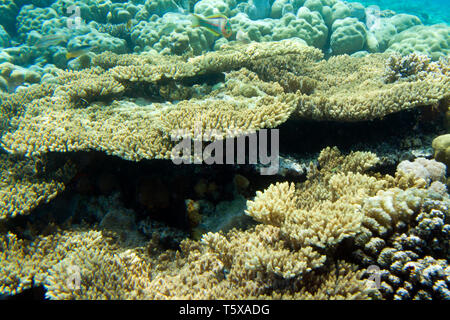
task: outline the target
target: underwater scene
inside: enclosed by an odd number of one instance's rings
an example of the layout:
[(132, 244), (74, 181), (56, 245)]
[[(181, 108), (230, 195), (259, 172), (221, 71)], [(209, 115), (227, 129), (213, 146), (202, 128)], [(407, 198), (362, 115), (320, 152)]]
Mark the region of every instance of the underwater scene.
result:
[(446, 169), (450, 164), (450, 2), (446, 0), (363, 0), (357, 1), (321, 0), (0, 0), (0, 300), (32, 299), (37, 300), (162, 300), (257, 300), (450, 300), (450, 180)]

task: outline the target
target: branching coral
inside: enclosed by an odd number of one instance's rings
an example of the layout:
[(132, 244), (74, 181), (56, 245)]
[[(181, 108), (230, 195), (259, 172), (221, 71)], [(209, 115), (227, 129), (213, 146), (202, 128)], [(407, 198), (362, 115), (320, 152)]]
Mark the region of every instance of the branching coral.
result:
[(364, 270), (358, 270), (357, 266), (344, 261), (340, 261), (319, 272), (313, 272), (307, 275), (303, 280), (295, 285), (301, 290), (293, 294), (289, 293), (273, 294), (273, 298), (280, 299), (313, 300), (365, 300), (373, 298), (378, 299), (380, 295), (376, 289), (375, 282), (367, 280), (361, 280)]
[[(244, 132), (275, 127), (293, 117), (322, 120), (351, 121), (374, 119), (398, 111), (424, 105), (433, 105), (448, 97), (449, 79), (446, 73), (438, 77), (428, 76), (421, 80), (382, 84), (385, 56), (373, 55), (361, 59), (342, 56), (320, 61), (322, 52), (292, 39), (275, 43), (257, 43), (225, 46), (222, 50), (191, 58), (171, 57), (150, 54), (142, 55), (118, 55), (107, 53), (98, 56), (93, 60), (97, 67), (75, 72), (63, 72), (51, 84), (34, 86), (19, 93), (7, 96), (13, 102), (28, 93), (20, 112), (3, 117), (9, 130), (1, 139), (6, 149), (11, 152), (32, 155), (55, 151), (61, 152), (87, 150), (99, 150), (131, 160), (169, 158), (174, 144), (169, 137), (174, 130), (183, 129), (192, 134), (196, 125), (200, 123), (202, 129), (234, 130)], [(2, 108), (8, 108), (8, 101), (2, 103)], [(140, 92), (143, 97), (136, 97), (136, 92)], [(135, 98), (149, 99), (139, 101)]]
[(0, 292), (3, 294), (12, 294), (19, 293), (24, 290), (44, 283), (48, 274), (48, 269), (55, 265), (66, 257), (69, 252), (75, 251), (79, 248), (94, 248), (100, 245), (106, 245), (105, 240), (98, 231), (80, 232), (70, 232), (63, 234), (59, 233), (47, 236), (40, 236), (32, 241), (20, 239), (14, 234), (10, 233), (1, 236), (0, 283)]
[(0, 220), (21, 215), (29, 214), (35, 208), (40, 204), (48, 202), (65, 189), (65, 184), (72, 178), (75, 173), (75, 169), (73, 164), (69, 162), (56, 169), (47, 169), (47, 159), (43, 158), (25, 159), (12, 155), (0, 154)]
[(413, 53), (406, 56), (402, 56), (397, 54), (392, 55), (387, 59), (385, 74), (386, 82), (391, 83), (399, 80), (414, 81), (424, 79), (431, 73), (436, 75), (448, 74), (448, 61), (444, 58), (440, 58), (438, 62), (432, 62), (429, 56)]
[[(450, 284), (448, 280), (449, 267), (448, 262), (450, 252), (449, 248), (449, 197), (440, 198), (435, 195), (430, 194), (428, 199), (424, 200), (413, 214), (408, 225), (398, 226), (397, 231), (388, 237), (380, 238), (374, 237), (362, 248), (355, 252), (355, 257), (360, 264), (366, 265), (370, 264), (379, 266), (380, 291), (385, 299), (450, 299), (449, 292)], [(431, 197), (438, 198), (433, 201)]]
[(45, 282), (47, 290), (46, 297), (52, 299), (85, 299), (106, 300), (129, 299), (136, 298), (143, 295), (143, 290), (148, 280), (148, 269), (143, 259), (137, 254), (131, 250), (117, 253), (112, 250), (110, 246), (102, 247), (97, 245), (90, 247), (80, 247), (80, 249), (71, 251), (60, 261), (49, 269)]
[(324, 249), (334, 247), (346, 238), (355, 236), (360, 230), (363, 217), (360, 210), (360, 203), (363, 197), (374, 193), (386, 185), (387, 183), (379, 182), (374, 178), (367, 177), (358, 173), (366, 170), (378, 160), (374, 154), (357, 152), (345, 157), (335, 148), (327, 148), (320, 153), (319, 160), (321, 167), (320, 171), (311, 170), (309, 180), (296, 188), (294, 184), (284, 183), (272, 185), (263, 193), (258, 192), (254, 200), (248, 202), (247, 213), (258, 221), (280, 227), (283, 237), (289, 240), (294, 247), (312, 246)]
[[(4, 234), (1, 242), (0, 287), (2, 293), (16, 293), (41, 283), (46, 289), (48, 298), (57, 299), (266, 299), (274, 298), (299, 299), (364, 299), (381, 297), (374, 283), (360, 278), (366, 267), (378, 262), (383, 270), (380, 289), (384, 297), (391, 295), (407, 298), (404, 288), (410, 295), (446, 297), (445, 273), (448, 268), (443, 262), (448, 256), (448, 196), (426, 188), (425, 180), (399, 170), (395, 177), (377, 174), (368, 175), (368, 170), (379, 161), (375, 155), (367, 152), (354, 152), (344, 157), (337, 148), (325, 148), (319, 156), (319, 168), (311, 165), (307, 181), (296, 185), (285, 182), (272, 185), (247, 203), (247, 213), (261, 223), (248, 229), (205, 234), (200, 241), (185, 240), (180, 243), (181, 251), (155, 251), (155, 238), (145, 246), (125, 249), (121, 239), (113, 229), (104, 232), (76, 230), (59, 231), (47, 236), (40, 235), (30, 240), (22, 240), (12, 233)], [(359, 269), (345, 261), (333, 262), (338, 252), (344, 250), (359, 262)], [(428, 270), (426, 277), (415, 276), (415, 269)], [(408, 290), (411, 285), (422, 288), (420, 292)], [(395, 289), (392, 281), (402, 280)]]

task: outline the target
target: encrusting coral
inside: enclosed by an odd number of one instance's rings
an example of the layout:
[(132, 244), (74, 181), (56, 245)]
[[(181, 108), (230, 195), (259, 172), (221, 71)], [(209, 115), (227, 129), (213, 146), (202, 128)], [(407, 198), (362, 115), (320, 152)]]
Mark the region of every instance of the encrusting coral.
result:
[[(4, 147), (8, 152), (34, 155), (54, 151), (62, 152), (88, 150), (98, 150), (130, 160), (170, 158), (173, 144), (169, 136), (174, 130), (183, 129), (191, 133), (199, 122), (203, 129), (217, 129), (221, 131), (247, 131), (276, 127), (291, 117), (319, 120), (352, 121), (375, 119), (398, 111), (426, 105), (434, 105), (449, 96), (449, 73), (437, 71), (422, 79), (406, 82), (382, 83), (387, 58), (381, 55), (372, 55), (362, 58), (341, 56), (322, 61), (321, 51), (294, 40), (285, 41), (228, 46), (219, 51), (188, 59), (155, 55), (116, 55), (106, 52), (93, 60), (97, 67), (75, 72), (64, 72), (50, 84), (33, 86), (16, 94), (8, 95), (10, 100), (29, 91), (33, 93), (32, 101), (24, 101), (25, 112), (16, 113), (9, 123), (9, 131), (1, 137)], [(142, 101), (132, 94), (138, 91), (145, 93)]]
[[(449, 26), (428, 24), (427, 19), (339, 0), (158, 0), (120, 1), (100, 0), (0, 0), (0, 231), (0, 299), (40, 288), (49, 299), (450, 299), (450, 203), (446, 167), (450, 162), (450, 136), (442, 130), (450, 99)], [(237, 137), (263, 129), (280, 127), (288, 135), (280, 149), (295, 147), (294, 154), (282, 154), (277, 175), (270, 177), (255, 177), (259, 164), (187, 169), (174, 168), (168, 161), (140, 161), (146, 159), (173, 159), (180, 138), (193, 138), (208, 142)], [(193, 12), (206, 17), (220, 13), (226, 16), (234, 33), (229, 37), (215, 36), (206, 29), (194, 27), (188, 16)], [(351, 150), (373, 148), (377, 153), (353, 151), (345, 155), (336, 147), (323, 148), (316, 162), (307, 163), (319, 146), (335, 144)], [(310, 126), (317, 130), (314, 139), (298, 146), (298, 142)], [(368, 124), (369, 133), (348, 141), (345, 136)], [(437, 136), (432, 144), (435, 160), (429, 160), (431, 135)], [(371, 139), (384, 142), (373, 147)]]

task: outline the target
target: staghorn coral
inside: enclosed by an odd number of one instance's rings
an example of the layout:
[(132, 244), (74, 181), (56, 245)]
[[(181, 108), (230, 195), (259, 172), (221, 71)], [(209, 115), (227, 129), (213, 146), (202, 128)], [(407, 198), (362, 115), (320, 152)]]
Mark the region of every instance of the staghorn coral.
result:
[(324, 258), (309, 248), (296, 251), (291, 251), (280, 238), (279, 230), (273, 227), (260, 225), (255, 230), (243, 231), (234, 230), (224, 235), (219, 233), (209, 233), (203, 236), (201, 243), (186, 241), (181, 244), (183, 257), (177, 259), (176, 263), (181, 269), (173, 267), (166, 271), (162, 272), (151, 281), (149, 288), (150, 298), (190, 299), (221, 299), (256, 298), (265, 293), (271, 291), (271, 287), (284, 279), (291, 279), (297, 277), (323, 264)]
[[(256, 230), (245, 232), (231, 231), (226, 237), (220, 234), (207, 234), (203, 243), (186, 239), (181, 245), (181, 252), (166, 252), (158, 256), (149, 256), (140, 249), (121, 249), (116, 240), (98, 231), (85, 231), (81, 230), (61, 231), (48, 236), (39, 236), (32, 241), (18, 239), (13, 233), (2, 236), (0, 250), (2, 255), (0, 277), (0, 292), (4, 294), (18, 293), (33, 286), (42, 285), (47, 289), (46, 297), (52, 299), (177, 299), (185, 298), (204, 299), (227, 299), (260, 298), (265, 299), (272, 297), (270, 283), (280, 288), (283, 282), (281, 275), (290, 278), (294, 276), (292, 272), (308, 271), (314, 264), (322, 264), (323, 260), (308, 247), (295, 253), (282, 248), (283, 243), (273, 226), (259, 226)], [(337, 296), (356, 295), (355, 287), (361, 289), (360, 295), (364, 295), (363, 282), (353, 277), (357, 274), (351, 273), (346, 280), (353, 285), (347, 288), (341, 287), (336, 294)], [(310, 292), (326, 292), (317, 282), (314, 287), (309, 287)], [(249, 243), (242, 242), (243, 238), (249, 239)], [(250, 250), (245, 252), (243, 245)], [(266, 251), (268, 245), (272, 250)]]
[[(48, 274), (45, 280), (45, 285), (47, 289), (46, 297), (50, 299), (77, 299), (104, 300), (133, 299), (143, 296), (143, 291), (146, 287), (148, 279), (148, 269), (144, 260), (135, 252), (131, 250), (120, 252), (116, 252), (109, 246), (101, 246), (86, 247), (82, 247), (78, 250), (74, 250), (70, 252), (60, 261), (48, 270)], [(74, 276), (74, 272), (79, 272), (79, 280), (74, 278), (73, 283), (69, 282)]]
[(379, 161), (374, 154), (362, 152), (352, 153), (346, 157), (342, 156), (337, 148), (327, 148), (322, 151), (319, 157), (320, 170), (312, 168), (309, 174), (309, 179), (305, 183), (295, 186), (286, 182), (272, 185), (262, 193), (258, 191), (254, 200), (248, 202), (246, 213), (258, 221), (279, 227), (283, 235), (295, 248), (310, 246), (323, 249), (331, 249), (336, 247), (343, 239), (355, 237), (360, 231), (364, 217), (360, 210), (360, 204), (363, 198), (373, 194), (387, 185), (387, 182), (380, 182), (376, 179), (367, 177), (359, 173), (365, 171)]
[[(322, 151), (319, 157), (320, 170), (312, 168), (305, 183), (296, 185), (285, 182), (272, 185), (263, 192), (258, 192), (254, 200), (248, 202), (246, 213), (251, 216), (257, 221), (279, 227), (284, 237), (295, 247), (302, 247), (306, 245), (327, 250), (332, 250), (346, 238), (352, 238), (359, 243), (365, 243), (374, 233), (383, 235), (392, 231), (399, 222), (408, 223), (423, 201), (430, 196), (430, 191), (423, 189), (427, 182), (413, 174), (398, 170), (395, 177), (387, 176), (370, 176), (363, 173), (377, 162), (377, 158), (371, 153), (357, 152), (343, 157), (336, 148), (327, 148)], [(437, 193), (435, 197), (443, 197)]]
[(58, 169), (48, 165), (48, 160), (44, 158), (37, 158), (25, 159), (18, 156), (4, 154), (0, 154), (0, 220), (14, 217), (18, 215), (24, 215), (28, 214), (39, 205), (48, 202), (65, 189), (65, 184), (75, 175), (75, 166), (69, 161), (67, 162)]
[(0, 292), (3, 294), (17, 294), (24, 290), (44, 283), (48, 274), (48, 270), (66, 257), (71, 251), (76, 251), (79, 247), (93, 250), (99, 245), (106, 246), (107, 243), (100, 233), (95, 231), (84, 232), (74, 232), (58, 233), (45, 236), (39, 236), (32, 241), (18, 238), (15, 234), (10, 233), (1, 235), (0, 284)]

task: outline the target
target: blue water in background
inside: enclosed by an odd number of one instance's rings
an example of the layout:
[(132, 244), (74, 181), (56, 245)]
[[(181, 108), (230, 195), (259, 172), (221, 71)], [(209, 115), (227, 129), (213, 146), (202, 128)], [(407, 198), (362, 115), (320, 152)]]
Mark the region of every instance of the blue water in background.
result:
[(378, 6), (382, 10), (390, 9), (398, 13), (406, 13), (418, 16), (425, 25), (430, 25), (442, 23), (450, 24), (450, 0), (424, 0), (420, 1), (414, 0), (360, 0), (356, 1), (348, 1), (351, 2), (359, 2), (365, 6), (374, 5)]

